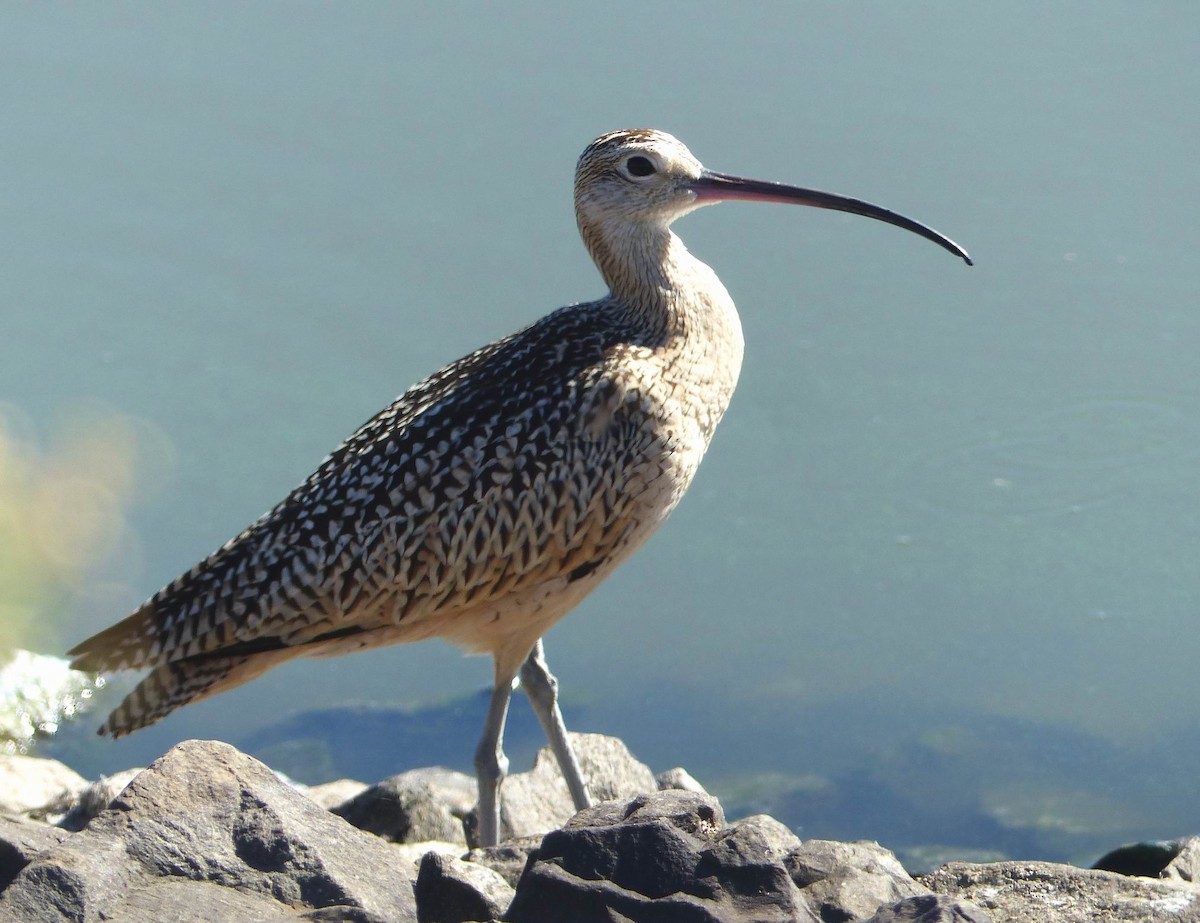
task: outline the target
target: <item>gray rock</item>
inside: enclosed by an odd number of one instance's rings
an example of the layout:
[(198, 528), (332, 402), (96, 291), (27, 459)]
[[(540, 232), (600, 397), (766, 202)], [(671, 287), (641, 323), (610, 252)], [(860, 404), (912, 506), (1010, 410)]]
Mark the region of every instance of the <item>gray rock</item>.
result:
[[(121, 906), (120, 921), (162, 921), (177, 920), (192, 923), (281, 923), (303, 919), (293, 910), (266, 896), (246, 893), (208, 881), (187, 882), (171, 879), (156, 879), (146, 887), (130, 893)], [(26, 918), (30, 920), (53, 919), (86, 919), (69, 916), (57, 917), (50, 915)]]
[(816, 839), (806, 841), (789, 851), (783, 861), (794, 882), (823, 919), (838, 920), (857, 920), (872, 916), (881, 906), (893, 904), (906, 898), (929, 894), (929, 890), (913, 880), (892, 853), (875, 843), (865, 841), (846, 843)]
[(535, 835), (510, 839), (492, 847), (470, 849), (465, 857), (466, 861), (486, 866), (496, 872), (515, 888), (522, 874), (530, 856), (541, 845), (542, 835)]
[[(786, 862), (798, 887), (805, 887), (828, 878), (841, 869), (852, 868), (872, 874), (878, 874), (909, 884), (914, 882), (891, 851), (872, 841), (858, 841), (846, 842), (816, 839), (811, 839), (790, 850)], [(928, 893), (928, 889), (923, 889), (918, 893)]]
[(464, 774), (439, 767), (413, 770), (393, 776), (367, 788), (351, 799), (330, 809), (356, 827), (397, 843), (411, 843), (435, 840), (459, 843), (465, 847), (467, 841), (463, 826), (464, 817), (476, 805), (477, 789), (475, 779)]
[(369, 787), (366, 783), (350, 779), (340, 779), (334, 781), (306, 787), (302, 789), (306, 795), (322, 807), (330, 810), (349, 801), (363, 792)]
[(190, 921), (352, 920), (386, 923), (415, 921), (416, 911), (409, 878), (395, 863), (391, 846), (350, 826), (278, 780), (267, 767), (223, 743), (190, 740), (175, 747), (138, 776), (86, 828), (36, 856), (0, 896), (0, 923), (44, 923), (81, 920), (118, 919), (132, 923), (178, 919)]
[(87, 780), (57, 760), (10, 754), (0, 754), (0, 813), (13, 815), (28, 814), (41, 817), (66, 811), (88, 784)]
[(586, 923), (626, 919), (640, 923), (711, 921), (725, 923), (787, 921), (817, 921), (765, 834), (753, 822), (726, 826), (720, 807), (713, 798), (688, 792), (673, 790), (637, 796), (631, 801), (603, 803), (578, 813), (564, 828), (547, 834), (520, 880), (506, 919), (514, 923)]
[(501, 918), (513, 898), (514, 889), (504, 878), (487, 867), (430, 851), (422, 860), (415, 888), (419, 923), (467, 923), (471, 921), (488, 921)]
[(676, 789), (694, 792), (700, 794), (708, 794), (705, 788), (683, 768), (677, 767), (657, 774), (655, 780), (658, 790)]
[(141, 772), (142, 768), (133, 768), (116, 773), (110, 776), (102, 776), (84, 789), (62, 819), (58, 821), (57, 826), (69, 831), (81, 830), (94, 817), (106, 809), (135, 776)]
[(18, 818), (0, 816), (0, 890), (1, 892), (36, 855), (58, 844), (69, 835), (67, 831), (39, 822)]
[(864, 923), (992, 923), (992, 918), (988, 913), (969, 903), (938, 895), (926, 894), (905, 899), (881, 909)]
[[(538, 752), (533, 769), (527, 772), (514, 774), (505, 779), (502, 786), (501, 834), (503, 839), (542, 834), (560, 827), (576, 813), (553, 752), (546, 746)], [(621, 740), (604, 735), (571, 733), (570, 737), (594, 801), (625, 800), (657, 789), (654, 775), (648, 767), (635, 759)]]
[(967, 900), (992, 913), (995, 919), (1007, 923), (1091, 923), (1100, 919), (1108, 923), (1151, 923), (1156, 920), (1177, 923), (1200, 923), (1200, 892), (1192, 885), (1043, 862), (1012, 861), (977, 865), (952, 862), (918, 879), (936, 893), (960, 900)]
[[(533, 770), (505, 781), (506, 825), (562, 828), (472, 851), (461, 861), (463, 819), (476, 796), (472, 778), (438, 769), (404, 773), (366, 791), (347, 779), (316, 793), (294, 791), (261, 764), (224, 744), (195, 741), (184, 743), (126, 783), (136, 770), (89, 785), (54, 760), (0, 758), (0, 780), (7, 773), (25, 815), (51, 815), (74, 797), (75, 804), (63, 825), (84, 828), (76, 834), (22, 817), (0, 817), (0, 923), (120, 920), (131, 923), (152, 921), (362, 923), (477, 920), (664, 923), (816, 923), (1083, 923), (1087, 921), (1200, 923), (1200, 837), (1122, 847), (1101, 860), (1126, 874), (1036, 862), (952, 863), (913, 881), (890, 851), (870, 842), (802, 841), (775, 819), (760, 814), (727, 824), (716, 799), (679, 787), (656, 792), (654, 780), (617, 740), (581, 734), (574, 738), (597, 798), (624, 789), (646, 793), (597, 804), (573, 815), (564, 784), (547, 750)], [(355, 795), (337, 807), (370, 829), (412, 839), (453, 837), (457, 842), (390, 843), (356, 829), (322, 809), (312, 797), (331, 802), (347, 791)], [(666, 780), (687, 784), (681, 769)]]
[(406, 874), (415, 883), (418, 875), (420, 864), (428, 853), (433, 852), (457, 858), (462, 857), (463, 853), (463, 847), (461, 843), (451, 843), (443, 841), (424, 841), (417, 843), (390, 843), (392, 851), (397, 858), (398, 864), (405, 869)]
[(361, 908), (330, 907), (301, 912), (294, 917), (287, 918), (293, 921), (304, 921), (304, 923), (388, 923), (388, 921)]
[(1176, 854), (1158, 875), (1164, 880), (1173, 881), (1200, 886), (1200, 837), (1192, 837), (1176, 842)]
[[(1176, 841), (1160, 840), (1156, 841), (1141, 841), (1122, 845), (1106, 853), (1091, 868), (1127, 875), (1147, 877), (1159, 877), (1170, 863), (1178, 856), (1182, 848), (1181, 843)], [(950, 857), (945, 861), (958, 861), (968, 858), (961, 856)], [(1000, 857), (999, 861), (1006, 857)]]
[(803, 841), (784, 823), (766, 814), (757, 814), (735, 821), (730, 825), (751, 825), (758, 830), (781, 860), (785, 860), (788, 854), (801, 846)]

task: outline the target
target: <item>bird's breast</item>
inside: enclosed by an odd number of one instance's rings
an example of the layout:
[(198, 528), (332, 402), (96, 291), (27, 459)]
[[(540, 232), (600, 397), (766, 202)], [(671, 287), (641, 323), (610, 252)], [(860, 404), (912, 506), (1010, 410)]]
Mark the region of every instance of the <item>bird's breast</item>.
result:
[(619, 475), (619, 496), (639, 521), (639, 529), (653, 530), (674, 508), (691, 482), (732, 397), (740, 370), (743, 349), (741, 329), (732, 303), (725, 294), (724, 301), (709, 306), (703, 330), (688, 330), (655, 346), (623, 346), (613, 352), (607, 373), (596, 382), (580, 405), (581, 444), (598, 446), (593, 463), (612, 466)]

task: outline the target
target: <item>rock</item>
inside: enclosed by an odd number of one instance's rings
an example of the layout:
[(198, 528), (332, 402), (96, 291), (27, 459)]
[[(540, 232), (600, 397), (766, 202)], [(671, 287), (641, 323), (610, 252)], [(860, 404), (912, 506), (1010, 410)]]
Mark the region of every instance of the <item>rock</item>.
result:
[(709, 794), (702, 785), (684, 769), (677, 767), (658, 774), (654, 779), (658, 790), (677, 789), (702, 794)]
[(462, 819), (474, 807), (477, 796), (477, 787), (474, 779), (464, 774), (439, 767), (432, 767), (398, 774), (366, 788), (358, 795), (330, 810), (358, 828), (399, 843), (408, 843), (435, 840), (467, 844)]
[(463, 847), (461, 843), (453, 843), (442, 841), (424, 841), (416, 843), (391, 844), (391, 848), (396, 860), (405, 870), (411, 880), (415, 882), (417, 878), (421, 862), (428, 853), (433, 852), (457, 858), (463, 855)]
[(910, 897), (929, 894), (929, 890), (912, 879), (893, 854), (876, 843), (863, 841), (847, 843), (816, 839), (806, 841), (789, 851), (783, 861), (793, 881), (822, 919), (839, 920), (863, 919), (872, 915), (883, 905), (889, 905)]
[(422, 861), (415, 888), (419, 923), (467, 923), (471, 921), (488, 921), (501, 918), (513, 897), (514, 889), (504, 878), (487, 867), (429, 851)]
[(1175, 841), (1143, 841), (1123, 845), (1105, 854), (1091, 867), (1095, 869), (1114, 872), (1125, 875), (1148, 877), (1158, 877), (1179, 853), (1180, 849)]
[(465, 860), (485, 866), (496, 872), (515, 888), (527, 864), (530, 855), (534, 853), (541, 844), (542, 835), (535, 835), (510, 839), (492, 847), (470, 849), (466, 856)]
[(329, 810), (344, 804), (360, 794), (369, 787), (366, 783), (350, 779), (340, 779), (331, 782), (308, 786), (303, 789), (304, 793), (322, 807)]
[[(305, 923), (388, 923), (379, 917), (360, 908), (330, 907), (303, 912), (296, 916), (286, 918), (290, 921), (305, 921)], [(221, 923), (229, 923), (228, 920)]]
[(118, 919), (132, 923), (177, 919), (190, 921), (329, 920), (386, 923), (415, 921), (416, 909), (406, 868), (398, 868), (391, 846), (321, 809), (305, 796), (279, 781), (267, 767), (223, 743), (189, 740), (177, 746), (139, 775), (84, 829), (33, 858), (0, 897), (0, 923), (44, 923), (80, 920)]
[(1100, 919), (1108, 923), (1145, 923), (1167, 919), (1175, 923), (1200, 923), (1200, 894), (1192, 885), (1044, 862), (1010, 861), (978, 865), (954, 862), (918, 878), (936, 894), (971, 902), (992, 913), (995, 919), (1007, 923), (1091, 923)]
[(13, 815), (28, 814), (44, 817), (66, 811), (88, 784), (82, 776), (56, 760), (20, 755), (0, 754), (0, 813)]
[(1165, 880), (1181, 882), (1200, 886), (1200, 837), (1191, 837), (1184, 840), (1176, 841), (1176, 854), (1160, 873), (1159, 877)]
[[(547, 746), (538, 751), (533, 770), (508, 776), (503, 782), (501, 796), (501, 839), (547, 833), (562, 825), (576, 813), (566, 785), (551, 749)], [(640, 794), (658, 790), (654, 776), (649, 768), (635, 759), (621, 740), (603, 735), (571, 733), (570, 738), (594, 801), (626, 800)]]
[(1168, 841), (1145, 841), (1121, 846), (1107, 853), (1096, 862), (1092, 869), (1108, 871), (1130, 876), (1154, 877), (1175, 882), (1200, 885), (1200, 837), (1191, 837), (1182, 840)]
[[(639, 794), (606, 801), (573, 815), (565, 785), (547, 749), (533, 770), (505, 781), (506, 827), (557, 825), (558, 829), (463, 853), (463, 822), (476, 796), (472, 778), (436, 768), (405, 773), (368, 788), (350, 780), (296, 791), (261, 764), (225, 744), (189, 740), (143, 771), (133, 770), (91, 784), (53, 760), (0, 757), (0, 770), (16, 788), (0, 792), (25, 813), (0, 819), (0, 923), (197, 921), (201, 923), (366, 923), (483, 921), (596, 923), (783, 923), (1064, 923), (1144, 921), (1200, 922), (1200, 837), (1121, 847), (1098, 863), (1125, 874), (1039, 862), (953, 863), (913, 880), (889, 851), (872, 842), (801, 841), (785, 824), (762, 814), (727, 823), (715, 798), (691, 790), (683, 769), (666, 774), (658, 781), (682, 786), (657, 791), (653, 777), (617, 740), (581, 734), (574, 739), (596, 797), (626, 789)], [(319, 800), (354, 818), (366, 829), (423, 842), (392, 843), (352, 826), (320, 807)], [(61, 829), (26, 817), (63, 810), (67, 798), (76, 799)]]
[(602, 803), (578, 813), (564, 828), (548, 834), (530, 860), (505, 919), (514, 923), (587, 923), (627, 918), (642, 923), (697, 921), (763, 923), (774, 921), (817, 921), (765, 834), (752, 822), (726, 826), (719, 804), (713, 798), (685, 791), (672, 790), (642, 795), (627, 801)]
[(765, 839), (773, 850), (781, 857), (785, 856), (791, 851), (801, 846), (803, 841), (784, 823), (766, 814), (756, 814), (734, 822), (735, 825), (753, 825)]
[(65, 830), (72, 831), (79, 831), (94, 817), (104, 810), (142, 769), (134, 768), (116, 773), (110, 776), (101, 776), (99, 780), (90, 784), (81, 792), (73, 805), (57, 825)]
[[(291, 923), (306, 918), (264, 895), (246, 893), (208, 881), (184, 882), (168, 879), (157, 879), (152, 886), (132, 892), (121, 905), (122, 910), (118, 920), (143, 922), (177, 920), (193, 923)], [(51, 916), (51, 908), (45, 908), (43, 916), (20, 917), (24, 921), (86, 919), (72, 916)], [(340, 921), (354, 918), (340, 915), (334, 919)], [(367, 917), (374, 923), (379, 917)]]
[[(802, 842), (799, 847), (790, 850), (786, 861), (796, 885), (803, 888), (827, 879), (839, 870), (853, 868), (873, 874), (880, 874), (895, 880), (912, 883), (912, 879), (892, 853), (875, 842), (869, 841), (846, 842), (813, 839)], [(928, 889), (922, 889), (919, 893), (928, 893)]]
[(69, 835), (67, 831), (42, 823), (19, 818), (0, 816), (0, 891), (7, 887), (22, 869), (38, 854), (58, 844)]
[(908, 898), (881, 909), (864, 923), (992, 923), (992, 917), (984, 911), (968, 903), (937, 895), (928, 894)]

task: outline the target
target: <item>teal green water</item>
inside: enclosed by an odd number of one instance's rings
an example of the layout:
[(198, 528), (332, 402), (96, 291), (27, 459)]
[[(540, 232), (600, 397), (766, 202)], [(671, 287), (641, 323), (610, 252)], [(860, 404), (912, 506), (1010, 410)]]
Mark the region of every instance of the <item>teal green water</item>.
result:
[[(119, 616), (276, 502), (338, 441), (406, 386), (449, 360), (562, 304), (603, 294), (574, 230), (569, 188), (576, 156), (595, 134), (645, 124), (676, 133), (710, 168), (857, 195), (928, 222), (970, 249), (975, 269), (897, 228), (826, 212), (734, 203), (686, 217), (676, 230), (721, 276), (742, 310), (748, 352), (740, 388), (691, 493), (660, 536), (547, 638), (550, 660), (569, 698), (604, 707), (597, 729), (622, 734), (663, 763), (691, 760), (719, 780), (768, 771), (826, 778), (913, 744), (962, 757), (980, 727), (1034, 725), (1158, 763), (1200, 750), (1194, 703), (1200, 693), (1200, 487), (1198, 121), (1200, 11), (1187, 4), (1079, 3), (980, 6), (825, 2), (797, 4), (411, 5), (351, 3), (8, 5), (0, 14), (0, 321), (0, 396), (44, 443), (62, 415), (101, 414), (94, 401), (140, 420), (144, 490), (114, 555), (92, 570), (77, 603), (27, 627), (25, 644), (59, 651)], [(241, 734), (300, 711), (350, 700), (413, 702), (465, 695), (490, 681), (488, 663), (433, 644), (286, 668), (102, 751), (113, 770), (188, 736)], [(1146, 772), (1086, 798), (1051, 790), (1052, 823), (1113, 837), (1168, 836), (1200, 829), (1191, 790)], [(1028, 793), (968, 792), (969, 767), (944, 783), (991, 818), (1040, 802)], [(687, 700), (671, 739), (694, 741), (677, 759), (662, 743), (677, 695)], [(749, 713), (778, 719), (748, 744)]]

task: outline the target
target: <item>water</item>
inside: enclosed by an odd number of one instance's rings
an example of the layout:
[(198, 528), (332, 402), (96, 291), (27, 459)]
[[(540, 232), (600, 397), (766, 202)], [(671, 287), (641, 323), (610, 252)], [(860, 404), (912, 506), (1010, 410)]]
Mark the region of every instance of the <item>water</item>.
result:
[(74, 717), (86, 708), (95, 690), (104, 686), (103, 680), (70, 669), (65, 658), (49, 657), (17, 649), (5, 651), (0, 660), (0, 754), (19, 754), (27, 752), (34, 743), (45, 736), (56, 734), (62, 723)]
[[(930, 223), (972, 251), (973, 270), (913, 235), (847, 215), (735, 203), (688, 216), (676, 230), (721, 276), (743, 312), (748, 358), (738, 393), (690, 495), (660, 535), (547, 638), (548, 650), (578, 724), (621, 735), (658, 769), (681, 762), (745, 805), (758, 799), (809, 835), (872, 835), (891, 845), (1087, 858), (1122, 840), (1196, 832), (1200, 816), (1186, 784), (1200, 740), (1186, 703), (1196, 700), (1200, 415), (1197, 393), (1199, 126), (1189, 114), (1200, 86), (1191, 6), (1109, 3), (971, 9), (948, 3), (759, 6), (640, 4), (587, 9), (531, 4), (410, 9), (388, 4), (110, 4), (92, 8), (8, 7), (0, 23), (3, 302), (0, 395), (25, 421), (21, 443), (57, 459), (61, 418), (119, 420), (144, 483), (65, 604), (23, 621), (14, 642), (52, 654), (109, 623), (281, 498), (341, 438), (408, 384), (457, 356), (562, 304), (603, 294), (573, 229), (569, 186), (575, 157), (592, 136), (615, 127), (650, 125), (676, 133), (711, 168), (858, 195)], [(491, 679), (488, 665), (434, 644), (288, 667), (126, 740), (78, 752), (97, 772), (145, 761), (184, 736), (245, 739), (305, 711), (358, 701), (416, 707), (470, 696)]]

